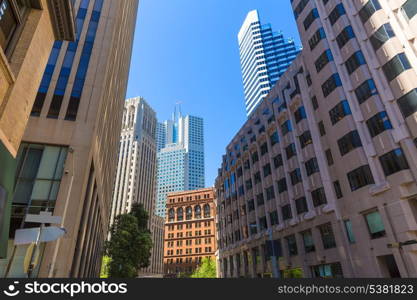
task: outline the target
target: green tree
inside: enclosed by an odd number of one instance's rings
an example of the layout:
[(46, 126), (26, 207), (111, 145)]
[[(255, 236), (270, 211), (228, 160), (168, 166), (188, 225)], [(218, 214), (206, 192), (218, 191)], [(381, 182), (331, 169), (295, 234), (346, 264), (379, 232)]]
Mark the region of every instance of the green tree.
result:
[(148, 214), (141, 204), (134, 204), (130, 213), (117, 216), (114, 223), (110, 229), (111, 239), (106, 244), (105, 251), (110, 260), (108, 263), (108, 276), (115, 278), (136, 278), (138, 274), (139, 269), (148, 267), (152, 246), (151, 234), (147, 227), (149, 217)]
[(198, 267), (190, 277), (193, 278), (216, 278), (217, 276), (216, 263), (212, 258), (203, 258), (201, 265)]

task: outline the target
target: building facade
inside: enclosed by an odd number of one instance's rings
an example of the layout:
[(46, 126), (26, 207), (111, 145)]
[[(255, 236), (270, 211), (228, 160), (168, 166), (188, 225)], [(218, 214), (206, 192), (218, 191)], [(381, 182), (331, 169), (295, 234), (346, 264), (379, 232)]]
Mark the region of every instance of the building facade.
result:
[(277, 274), (286, 277), (417, 277), (416, 231), (417, 227), (417, 125), (415, 117), (417, 110), (417, 59), (416, 44), (417, 0), (385, 0), (317, 1), (293, 0), (292, 5), (304, 48), (267, 97), (230, 143), (216, 182), (218, 192), (219, 242), (221, 273), (222, 277), (261, 277), (274, 275), (273, 264), (277, 261)]
[(48, 211), (62, 218), (62, 223), (57, 225), (66, 229), (66, 236), (56, 241), (41, 245), (36, 269), (31, 275), (35, 277), (98, 277), (100, 269), (104, 242), (107, 236), (111, 210), (112, 195), (123, 112), (138, 4), (137, 0), (116, 1), (102, 0), (74, 0), (77, 36), (75, 42), (56, 42), (50, 54), (48, 63), (36, 97), (18, 156), (17, 180), (13, 198), (9, 246), (10, 257), (2, 262), (2, 269), (6, 265), (7, 277), (24, 277), (22, 265), (27, 248), (23, 246), (13, 247), (14, 233), (16, 229), (33, 225), (24, 222), (25, 213), (37, 214), (41, 211)]
[(173, 121), (166, 121), (158, 125), (157, 135), (158, 147), (158, 163), (157, 186), (157, 203), (156, 214), (165, 218), (165, 213), (166, 197), (168, 193), (182, 191), (204, 188), (205, 182), (204, 155), (204, 126), (202, 118), (187, 115), (186, 117), (174, 114)]
[(126, 100), (123, 115), (117, 168), (113, 196), (113, 200), (110, 221), (110, 226), (114, 223), (115, 216), (131, 212), (133, 203), (138, 203), (142, 204), (149, 215), (149, 229), (152, 233), (152, 238), (154, 245), (151, 256), (151, 263), (149, 267), (140, 271), (140, 276), (152, 276), (158, 274), (163, 275), (162, 261), (163, 259), (162, 250), (157, 247), (162, 247), (161, 242), (163, 238), (163, 223), (161, 226), (161, 218), (155, 215), (157, 157), (156, 134), (157, 124), (156, 113), (143, 98), (135, 98)]
[(257, 9), (249, 12), (238, 34), (238, 40), (245, 98), (245, 108), (248, 116), (252, 113), (269, 92), (285, 71), (299, 52), (300, 48), (295, 45), (293, 40), (284, 38), (282, 32), (273, 32), (270, 24), (262, 24)]
[(74, 18), (72, 2), (68, 0), (62, 1), (49, 1), (45, 0), (31, 1), (1, 0), (0, 7), (0, 137), (0, 258), (6, 257), (12, 198), (17, 155), (39, 84), (53, 44), (55, 40), (75, 40)]
[(164, 247), (164, 264), (165, 276), (170, 277), (175, 277), (182, 273), (190, 274), (196, 269), (204, 257), (209, 257), (216, 260), (215, 255), (217, 250), (217, 246), (215, 235), (216, 231), (215, 212), (215, 192), (213, 188), (207, 188), (191, 191), (169, 193), (167, 199), (167, 216), (165, 220)]

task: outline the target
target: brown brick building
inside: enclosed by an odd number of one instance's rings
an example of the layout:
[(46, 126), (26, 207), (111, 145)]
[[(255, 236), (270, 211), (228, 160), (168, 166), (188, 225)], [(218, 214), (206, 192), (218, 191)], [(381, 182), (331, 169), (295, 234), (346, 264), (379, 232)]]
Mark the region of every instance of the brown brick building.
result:
[(204, 257), (211, 257), (215, 259), (214, 255), (217, 248), (215, 235), (216, 231), (215, 222), (215, 193), (213, 188), (208, 188), (192, 191), (170, 193), (167, 197), (167, 213), (165, 226), (164, 243), (164, 271), (167, 276), (174, 276), (180, 273), (191, 273), (198, 265)]

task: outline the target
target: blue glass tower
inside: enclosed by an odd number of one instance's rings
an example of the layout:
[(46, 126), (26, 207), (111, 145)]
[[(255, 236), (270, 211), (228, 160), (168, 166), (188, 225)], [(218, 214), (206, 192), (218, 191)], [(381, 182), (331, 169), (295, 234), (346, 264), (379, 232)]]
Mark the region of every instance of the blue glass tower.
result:
[(278, 80), (301, 50), (301, 48), (296, 46), (293, 40), (289, 39), (285, 39), (281, 32), (273, 32), (270, 24), (261, 24), (258, 12), (255, 10), (249, 12), (239, 32), (238, 37), (242, 73), (245, 98), (245, 105), (247, 116), (251, 114)]
[(156, 214), (165, 218), (165, 211), (166, 197), (168, 193), (174, 192), (200, 189), (205, 187), (204, 150), (204, 130), (203, 119), (195, 116), (183, 116), (174, 114), (173, 120), (169, 120), (158, 124), (157, 133), (158, 162), (157, 183), (157, 193)]

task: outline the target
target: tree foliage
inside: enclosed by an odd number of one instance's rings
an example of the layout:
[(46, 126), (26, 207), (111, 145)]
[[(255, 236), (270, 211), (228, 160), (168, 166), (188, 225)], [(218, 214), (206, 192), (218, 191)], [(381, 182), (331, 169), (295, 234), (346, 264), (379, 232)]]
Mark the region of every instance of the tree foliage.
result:
[(151, 254), (152, 243), (151, 234), (147, 227), (149, 216), (142, 204), (134, 204), (130, 213), (117, 216), (113, 224), (110, 229), (111, 239), (107, 242), (105, 247), (106, 253), (110, 260), (108, 264), (108, 273), (109, 277), (118, 278), (136, 278), (138, 274), (139, 269), (148, 267)]
[(191, 278), (216, 278), (217, 276), (216, 263), (214, 259), (210, 258), (203, 258), (202, 261), (201, 265), (197, 268), (191, 276)]

